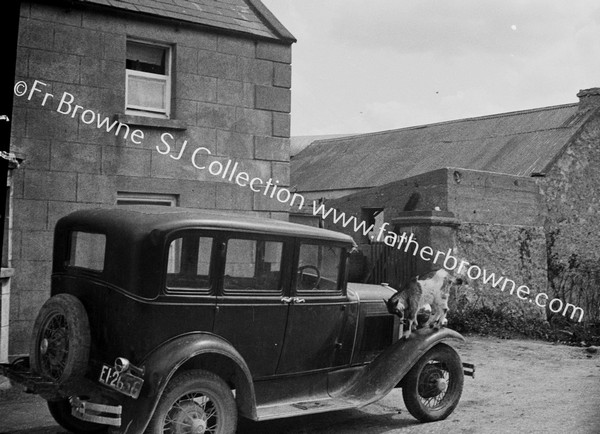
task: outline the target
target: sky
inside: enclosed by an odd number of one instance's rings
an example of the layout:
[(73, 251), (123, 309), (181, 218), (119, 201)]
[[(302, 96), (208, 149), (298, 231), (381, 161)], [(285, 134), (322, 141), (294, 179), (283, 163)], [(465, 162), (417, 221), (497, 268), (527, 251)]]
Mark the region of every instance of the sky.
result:
[(600, 87), (600, 0), (261, 0), (299, 41), (292, 46), (292, 136), (370, 132), (527, 109), (578, 102), (576, 95), (580, 89)]

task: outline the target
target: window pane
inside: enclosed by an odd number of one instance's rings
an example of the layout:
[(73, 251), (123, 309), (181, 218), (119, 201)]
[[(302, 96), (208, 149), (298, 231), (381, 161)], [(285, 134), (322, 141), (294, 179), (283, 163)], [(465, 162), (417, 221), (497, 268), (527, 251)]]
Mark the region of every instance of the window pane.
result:
[(169, 246), (169, 253), (167, 265), (167, 287), (171, 290), (196, 290), (201, 289), (208, 290), (210, 287), (210, 275), (209, 277), (212, 247), (212, 237), (203, 237), (193, 234), (186, 234), (184, 236), (174, 239)]
[(167, 274), (179, 274), (181, 269), (181, 252), (182, 240), (183, 239), (179, 238), (172, 241), (169, 247), (169, 252), (168, 265)]
[(136, 193), (122, 192), (118, 191), (116, 203), (118, 205), (146, 205), (169, 206), (177, 206), (178, 199), (178, 195), (161, 194), (153, 193)]
[(208, 276), (210, 267), (211, 254), (212, 248), (212, 238), (204, 237), (199, 237), (198, 250), (197, 273), (200, 275), (204, 275)]
[(244, 240), (234, 239), (229, 241), (227, 251), (227, 256), (225, 272), (225, 276), (247, 278), (253, 278), (255, 274), (255, 268), (256, 240)]
[(69, 266), (79, 267), (97, 271), (102, 271), (104, 267), (104, 262), (106, 239), (105, 235), (101, 234), (81, 232), (76, 231), (71, 234), (71, 248), (69, 262)]
[(238, 239), (229, 239), (227, 247), (227, 252), (224, 281), (224, 291), (232, 291), (245, 290), (279, 292), (281, 272), (281, 261), (284, 243), (273, 241)]
[(159, 74), (166, 75), (166, 58), (167, 48), (163, 47), (155, 46), (133, 42), (127, 42), (126, 53), (127, 58), (126, 63), (126, 67), (127, 69)]
[(163, 79), (139, 76), (132, 74), (128, 74), (127, 101), (128, 108), (134, 108), (163, 111), (166, 110), (165, 90), (167, 82)]
[(342, 249), (338, 247), (314, 244), (301, 244), (298, 268), (297, 284), (296, 287), (298, 291), (338, 291), (338, 284), (339, 268), (341, 263)]

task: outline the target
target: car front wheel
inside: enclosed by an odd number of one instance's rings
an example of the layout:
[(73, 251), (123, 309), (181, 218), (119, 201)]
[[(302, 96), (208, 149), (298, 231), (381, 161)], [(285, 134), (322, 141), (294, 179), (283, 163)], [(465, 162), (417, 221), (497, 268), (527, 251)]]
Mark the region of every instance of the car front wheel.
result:
[(150, 434), (210, 434), (235, 434), (237, 423), (237, 414), (236, 403), (229, 387), (219, 376), (204, 370), (190, 370), (178, 374), (167, 384), (146, 432)]
[(462, 392), (464, 377), (462, 364), (459, 356), (454, 349), (444, 344), (438, 344), (426, 353), (409, 372), (403, 381), (402, 390), (404, 402), (409, 412), (417, 419), (422, 422), (430, 422), (444, 419), (451, 414), (459, 402)]

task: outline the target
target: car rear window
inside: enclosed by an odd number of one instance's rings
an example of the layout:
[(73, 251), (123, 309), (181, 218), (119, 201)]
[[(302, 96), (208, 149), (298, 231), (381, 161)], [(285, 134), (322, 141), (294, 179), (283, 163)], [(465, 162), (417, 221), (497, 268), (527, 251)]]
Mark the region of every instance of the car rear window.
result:
[(86, 269), (99, 272), (103, 271), (104, 265), (106, 242), (106, 237), (104, 234), (79, 231), (75, 231), (71, 233), (70, 255), (68, 263), (69, 266)]
[(194, 292), (207, 293), (210, 289), (210, 269), (213, 241), (213, 237), (203, 236), (196, 233), (187, 233), (172, 240), (169, 247), (169, 251), (167, 269), (167, 290), (170, 292)]

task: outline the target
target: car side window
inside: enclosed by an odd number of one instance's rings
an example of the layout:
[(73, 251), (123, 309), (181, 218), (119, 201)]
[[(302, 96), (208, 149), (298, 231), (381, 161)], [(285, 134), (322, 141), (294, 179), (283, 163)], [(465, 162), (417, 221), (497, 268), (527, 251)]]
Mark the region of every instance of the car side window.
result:
[(304, 292), (317, 292), (321, 291), (330, 293), (339, 291), (339, 279), (342, 254), (343, 249), (340, 247), (322, 244), (301, 243), (300, 247), (298, 267), (296, 279), (296, 291), (301, 293)]
[(232, 238), (228, 240), (223, 285), (224, 293), (253, 292), (279, 293), (280, 289), (283, 242), (264, 240)]
[(189, 233), (178, 237), (172, 240), (169, 247), (169, 252), (167, 266), (167, 290), (170, 292), (185, 292), (201, 290), (201, 291), (208, 292), (210, 288), (210, 267), (213, 241), (212, 237), (201, 236), (197, 234)]

